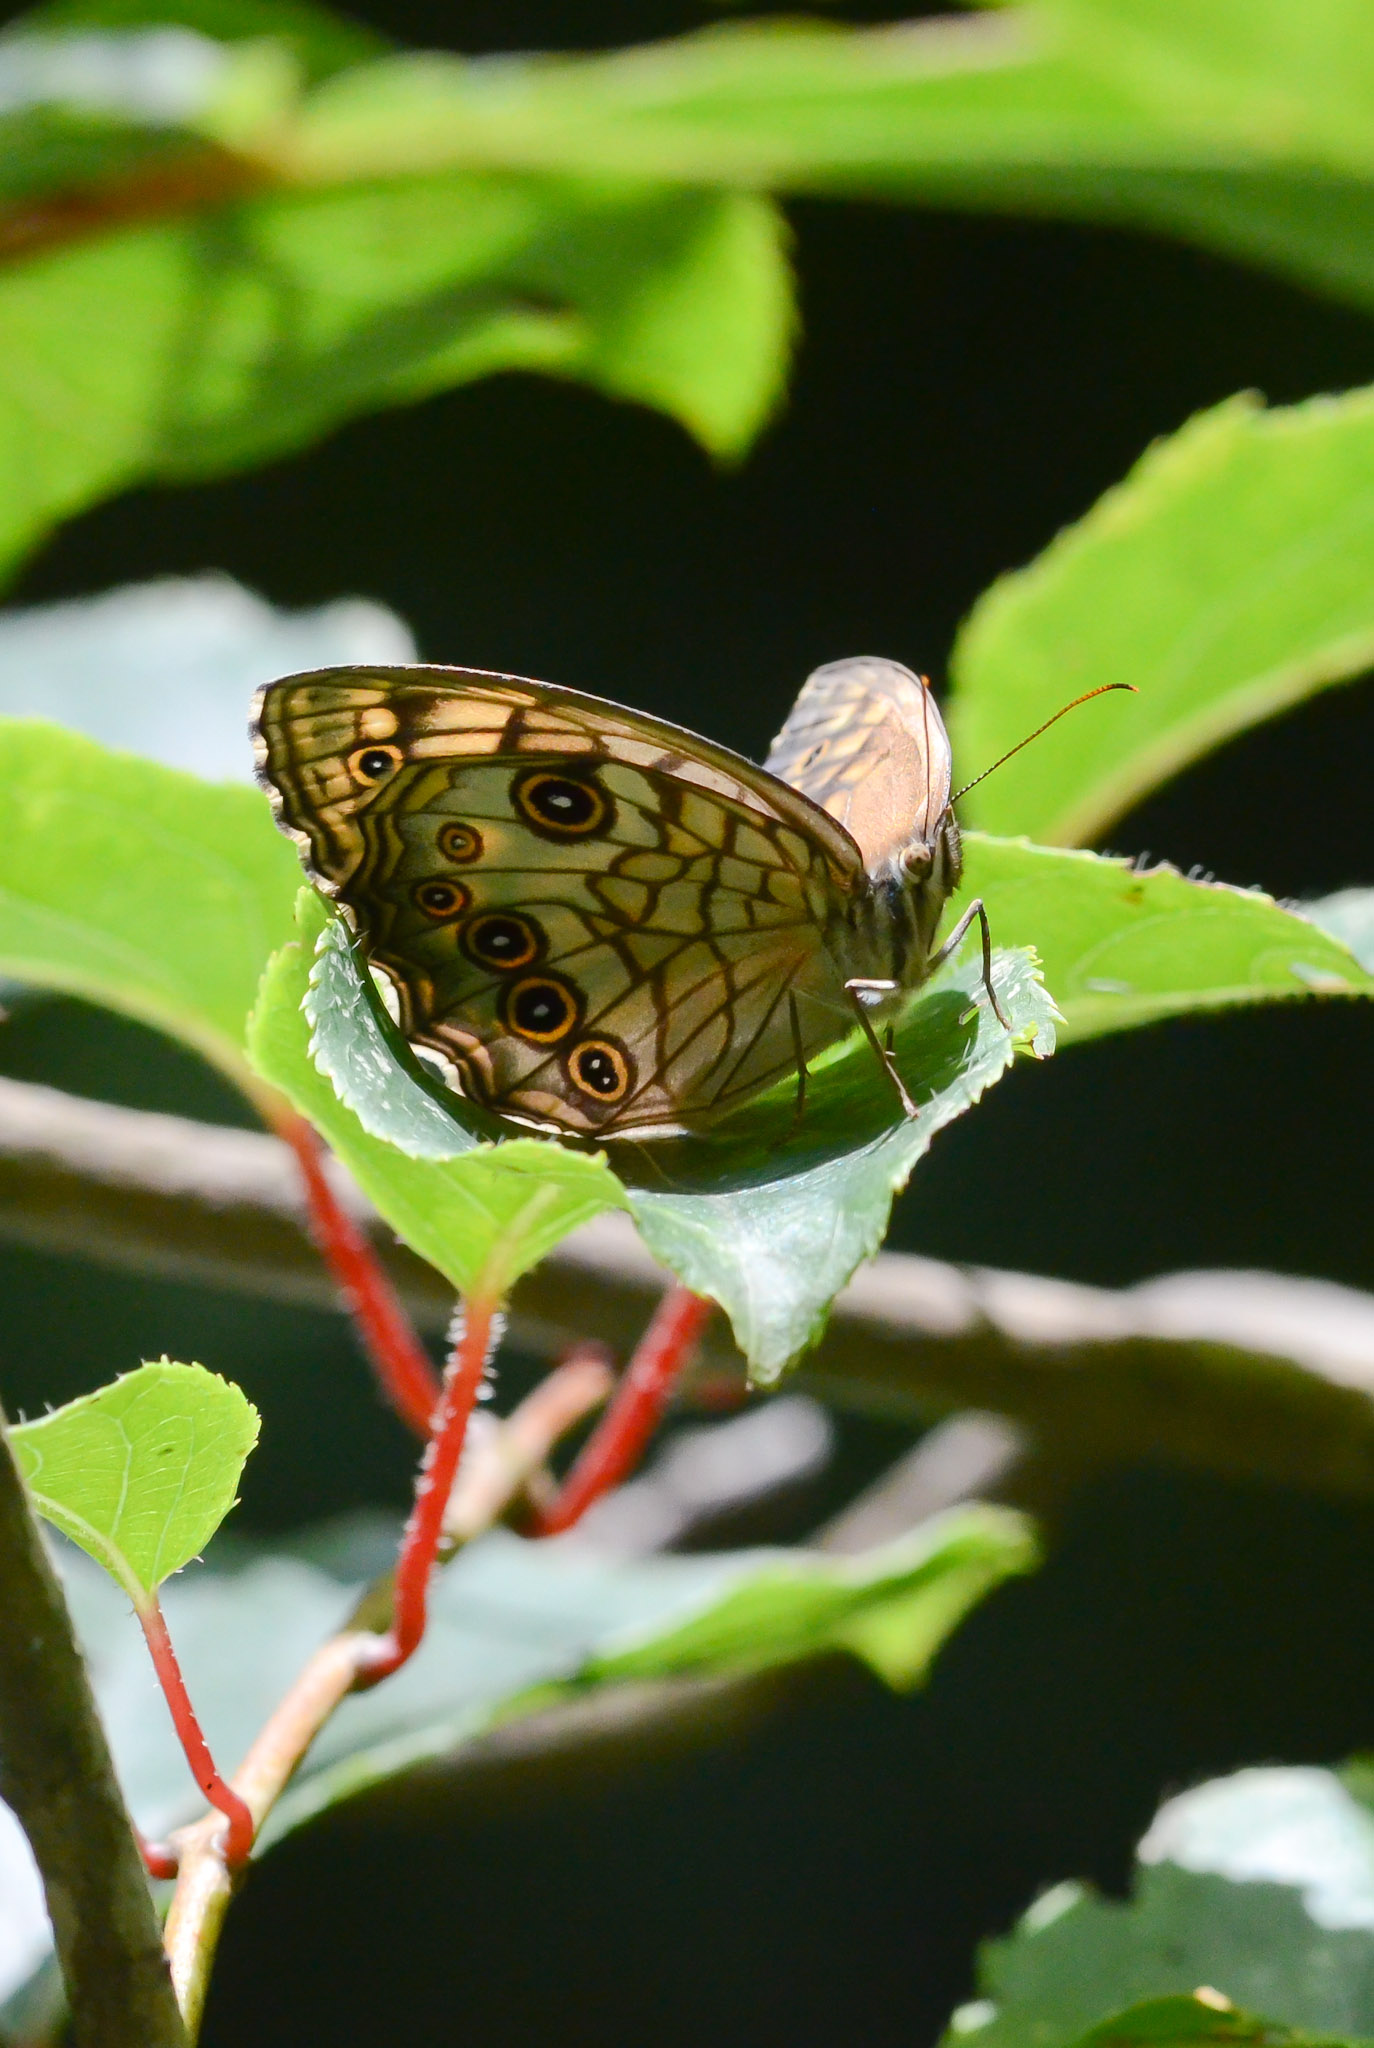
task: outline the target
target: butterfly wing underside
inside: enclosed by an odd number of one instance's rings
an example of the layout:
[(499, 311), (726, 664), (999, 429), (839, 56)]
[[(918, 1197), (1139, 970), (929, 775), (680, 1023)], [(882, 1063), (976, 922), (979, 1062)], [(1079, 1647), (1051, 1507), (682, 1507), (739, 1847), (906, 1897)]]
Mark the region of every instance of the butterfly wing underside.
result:
[(924, 851), (933, 850), (949, 807), (952, 768), (949, 738), (927, 682), (898, 663), (877, 657), (859, 657), (825, 665), (810, 675), (766, 760), (768, 771), (806, 794), (841, 824), (857, 843), (870, 876), (920, 864)]
[(442, 1059), (449, 1082), (487, 1107), (535, 1127), (600, 1138), (661, 1134), (710, 1122), (794, 1068), (801, 1055), (847, 1029), (844, 995), (827, 937), (863, 873), (854, 841), (807, 798), (725, 750), (650, 718), (536, 682), (463, 669), (327, 670), (267, 686), (255, 712), (255, 742), (264, 786), (316, 879), (341, 905), (397, 996), (401, 1029), (417, 1049)]

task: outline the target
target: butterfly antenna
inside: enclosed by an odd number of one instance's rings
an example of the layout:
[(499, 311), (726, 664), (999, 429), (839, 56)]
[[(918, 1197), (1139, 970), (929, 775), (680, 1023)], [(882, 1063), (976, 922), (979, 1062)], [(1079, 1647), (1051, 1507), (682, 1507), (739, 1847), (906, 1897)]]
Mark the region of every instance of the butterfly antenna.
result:
[(955, 803), (1040, 736), (1067, 713), (1094, 698), (1113, 691), (1128, 691), (1133, 694), (1138, 694), (1137, 686), (1122, 682), (1112, 682), (1093, 689), (1067, 703), (979, 774), (953, 794), (949, 800), (951, 804)]

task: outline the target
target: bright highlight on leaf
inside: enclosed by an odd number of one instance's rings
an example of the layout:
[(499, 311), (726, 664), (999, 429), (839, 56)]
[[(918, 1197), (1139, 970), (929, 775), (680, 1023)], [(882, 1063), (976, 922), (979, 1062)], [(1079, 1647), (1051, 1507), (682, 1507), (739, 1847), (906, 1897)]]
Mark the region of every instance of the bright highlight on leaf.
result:
[(35, 1509), (106, 1569), (141, 1611), (151, 1603), (160, 1584), (199, 1553), (234, 1504), (242, 1468), (258, 1437), (259, 1414), (237, 1387), (199, 1366), (165, 1361), (149, 1364), (35, 1421), (14, 1426), (9, 1434)]

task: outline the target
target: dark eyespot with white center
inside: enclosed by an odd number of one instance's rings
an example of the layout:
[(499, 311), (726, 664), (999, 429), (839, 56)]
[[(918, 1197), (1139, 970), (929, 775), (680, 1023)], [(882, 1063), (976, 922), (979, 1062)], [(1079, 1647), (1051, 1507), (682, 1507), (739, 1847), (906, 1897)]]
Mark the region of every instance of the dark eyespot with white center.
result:
[(467, 864), (479, 858), (483, 850), (481, 836), (473, 827), (464, 822), (451, 819), (441, 827), (437, 836), (437, 845), (444, 858), (455, 864)]
[(573, 1083), (581, 1090), (604, 1104), (613, 1104), (625, 1097), (631, 1085), (632, 1069), (628, 1055), (616, 1042), (605, 1039), (586, 1039), (574, 1048), (568, 1057), (568, 1071)]
[(518, 775), (512, 785), (511, 795), (514, 808), (539, 835), (557, 840), (572, 840), (588, 837), (605, 829), (611, 818), (611, 802), (606, 793), (594, 779), (568, 776), (536, 769)]
[(400, 748), (393, 745), (372, 745), (358, 749), (347, 759), (347, 770), (354, 780), (370, 786), (376, 786), (388, 780), (403, 764), (404, 756)]
[(470, 892), (461, 884), (445, 879), (430, 879), (418, 883), (412, 891), (413, 901), (425, 916), (437, 922), (446, 922), (469, 908)]
[(573, 990), (551, 977), (529, 976), (516, 983), (509, 989), (503, 1005), (505, 1021), (510, 1032), (531, 1043), (545, 1045), (555, 1044), (567, 1036), (577, 1025), (579, 1005)]
[(513, 913), (489, 912), (473, 917), (461, 932), (460, 942), (467, 955), (479, 965), (503, 971), (519, 970), (532, 964), (542, 951), (543, 934), (533, 920)]

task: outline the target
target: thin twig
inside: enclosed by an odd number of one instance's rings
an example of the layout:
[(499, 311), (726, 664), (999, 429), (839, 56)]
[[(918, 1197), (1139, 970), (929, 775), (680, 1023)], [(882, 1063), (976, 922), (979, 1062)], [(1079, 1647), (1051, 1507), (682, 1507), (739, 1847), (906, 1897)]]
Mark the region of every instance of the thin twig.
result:
[[(350, 1624), (311, 1656), (252, 1744), (231, 1783), (251, 1812), (255, 1833), (259, 1831), (321, 1729), (358, 1681), (376, 1652), (377, 1634), (359, 1619), (390, 1625), (394, 1574), (388, 1573), (360, 1599)], [(455, 1483), (443, 1523), (449, 1552), (499, 1519), (533, 1471), (545, 1461), (562, 1435), (604, 1398), (609, 1376), (603, 1364), (583, 1357), (551, 1375), (486, 1440)], [(226, 1866), (223, 1818), (214, 1812), (175, 1836), (180, 1860), (177, 1888), (167, 1922), (166, 1943), (174, 1983), (193, 2036), (198, 2032), (213, 1959), (236, 1880)]]
[(71, 2011), (73, 2041), (81, 2048), (185, 2048), (186, 2036), (161, 1950), (157, 1917), (63, 1596), (26, 1499), (0, 1418), (0, 1581), (4, 1587), (4, 1626), (0, 1633), (0, 1794), (25, 1829), (40, 1871)]
[[(882, 1252), (843, 1291), (798, 1383), (841, 1405), (927, 1420), (968, 1408), (999, 1412), (1034, 1432), (1042, 1459), (1075, 1468), (1144, 1457), (1341, 1495), (1374, 1496), (1374, 1296), (1328, 1283), (1261, 1273), (1179, 1273), (1117, 1291)], [(331, 1303), (334, 1288), (302, 1230), (303, 1206), (291, 1153), (273, 1137), (79, 1100), (36, 1084), (0, 1079), (0, 1235), (40, 1248), (303, 1303)], [(576, 1234), (515, 1287), (510, 1338), (525, 1349), (556, 1357), (592, 1328), (617, 1351), (628, 1354), (662, 1292), (665, 1277), (623, 1217), (606, 1217)], [(373, 1244), (413, 1315), (440, 1330), (452, 1304), (448, 1285), (372, 1218)], [(702, 1376), (741, 1378), (742, 1365), (718, 1317), (701, 1344)], [(366, 1225), (369, 1206), (331, 1165), (330, 1182), (347, 1213)]]
[[(354, 1630), (332, 1638), (313, 1654), (252, 1744), (232, 1783), (252, 1814), (255, 1832), (260, 1828), (317, 1733), (353, 1687), (363, 1660), (376, 1643), (372, 1635)], [(216, 1812), (176, 1835), (180, 1864), (177, 1887), (166, 1925), (166, 1955), (191, 2039), (198, 2036), (214, 1953), (234, 1887), (234, 1876), (225, 1863), (223, 1818)]]

